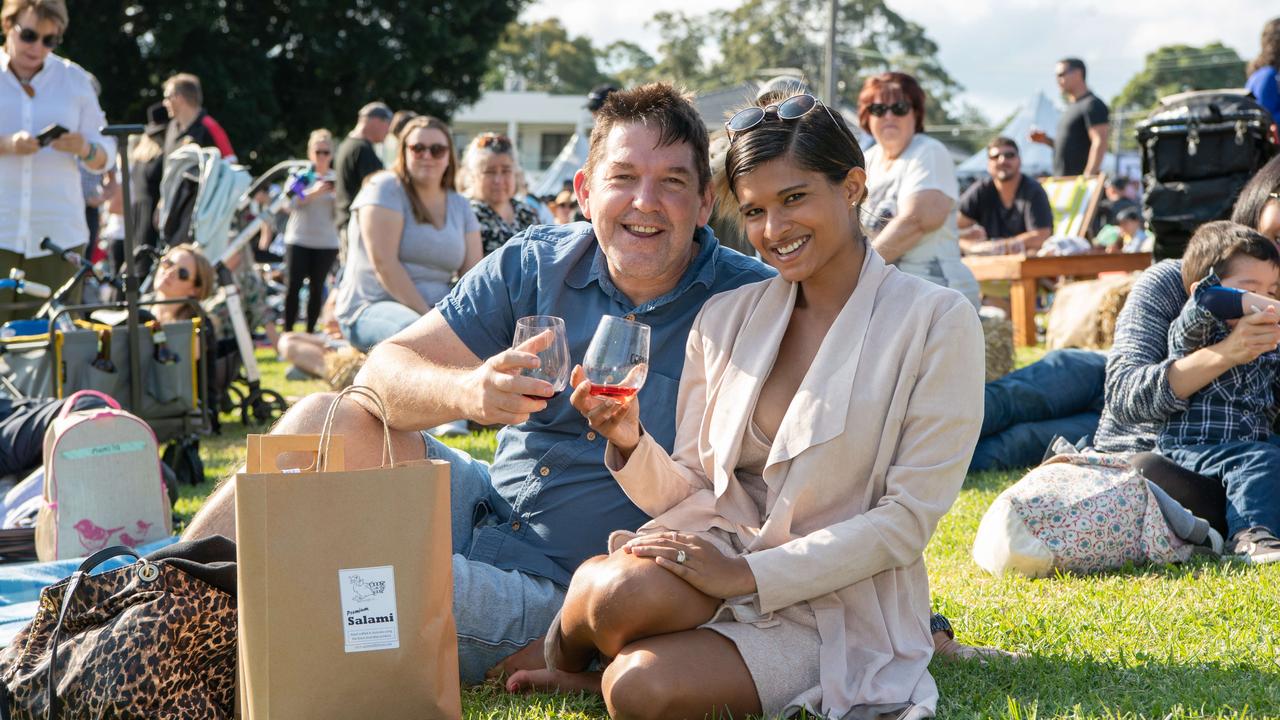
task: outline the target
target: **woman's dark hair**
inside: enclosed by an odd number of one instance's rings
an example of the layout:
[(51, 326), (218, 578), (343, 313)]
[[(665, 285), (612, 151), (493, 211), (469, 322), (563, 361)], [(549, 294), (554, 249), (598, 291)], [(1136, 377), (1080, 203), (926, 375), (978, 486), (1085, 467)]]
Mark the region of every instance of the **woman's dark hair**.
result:
[(858, 110), (859, 124), (865, 131), (870, 132), (870, 106), (883, 96), (890, 102), (905, 100), (912, 108), (915, 114), (915, 132), (921, 133), (925, 132), (926, 97), (922, 88), (912, 75), (899, 72), (886, 72), (866, 78), (858, 97)]
[(1273, 158), (1263, 166), (1243, 188), (1235, 204), (1231, 217), (1232, 221), (1257, 230), (1264, 208), (1271, 199), (1270, 194), (1280, 191), (1280, 155)]
[[(735, 134), (729, 145), (725, 160), (725, 182), (730, 193), (735, 193), (738, 178), (777, 158), (790, 157), (800, 168), (821, 174), (833, 183), (843, 182), (852, 168), (865, 168), (864, 155), (855, 137), (840, 115), (818, 103), (808, 113), (795, 120), (781, 120), (773, 110), (754, 128)], [(759, 102), (766, 107), (780, 100), (774, 96), (766, 96)]]
[(1259, 69), (1266, 66), (1270, 66), (1280, 69), (1280, 17), (1272, 19), (1265, 24), (1262, 33), (1259, 53), (1247, 66), (1246, 75), (1250, 76)]
[(1213, 221), (1200, 226), (1190, 239), (1182, 261), (1182, 272), (1184, 288), (1190, 293), (1192, 284), (1202, 279), (1212, 271), (1220, 277), (1228, 275), (1231, 270), (1231, 265), (1237, 258), (1248, 257), (1267, 262), (1280, 267), (1280, 251), (1273, 242), (1250, 227), (1230, 221)]

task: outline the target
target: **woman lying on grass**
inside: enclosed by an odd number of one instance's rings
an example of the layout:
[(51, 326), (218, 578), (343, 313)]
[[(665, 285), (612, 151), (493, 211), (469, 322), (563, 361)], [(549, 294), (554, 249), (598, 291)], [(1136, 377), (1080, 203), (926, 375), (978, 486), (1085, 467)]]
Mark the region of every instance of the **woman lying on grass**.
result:
[[(929, 590), (922, 553), (940, 517), (950, 508), (960, 489), (979, 429), (983, 399), (983, 340), (974, 307), (959, 293), (897, 271), (870, 250), (857, 219), (866, 184), (863, 153), (844, 124), (810, 95), (798, 95), (766, 108), (748, 108), (731, 119), (726, 175), (751, 242), (780, 276), (717, 296), (706, 304), (690, 334), (679, 396), (675, 453), (671, 457), (640, 427), (638, 401), (619, 402), (592, 397), (579, 368), (572, 401), (609, 443), (605, 460), (630, 498), (654, 518), (637, 533), (614, 533), (608, 555), (589, 560), (575, 573), (564, 606), (545, 641), (548, 670), (516, 672), (508, 687), (550, 686), (600, 689), (612, 717), (700, 718), (710, 712), (775, 715), (798, 706), (833, 717), (933, 715), (938, 691), (927, 670), (934, 646), (929, 627)], [(608, 662), (603, 673), (587, 673), (598, 656)]]

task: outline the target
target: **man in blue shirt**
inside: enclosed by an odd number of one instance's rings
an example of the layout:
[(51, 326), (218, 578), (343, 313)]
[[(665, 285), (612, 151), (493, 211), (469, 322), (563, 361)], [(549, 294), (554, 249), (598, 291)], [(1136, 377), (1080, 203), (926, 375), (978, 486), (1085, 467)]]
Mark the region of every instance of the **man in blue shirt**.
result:
[[(575, 176), (575, 191), (590, 222), (530, 228), (479, 263), (438, 306), (406, 330), (373, 349), (357, 382), (375, 389), (386, 403), (397, 457), (436, 457), (451, 461), (455, 602), (462, 682), (481, 682), (487, 669), (542, 636), (560, 604), (572, 572), (586, 558), (604, 551), (609, 531), (636, 528), (649, 518), (628, 500), (602, 464), (605, 444), (571, 405), (566, 392), (552, 396), (550, 384), (517, 373), (536, 364), (536, 355), (510, 348), (517, 318), (530, 315), (555, 315), (564, 319), (571, 356), (579, 362), (602, 315), (632, 318), (652, 326), (650, 372), (640, 395), (644, 426), (670, 451), (674, 440), (674, 408), (689, 327), (705, 301), (714, 294), (769, 277), (773, 272), (757, 261), (720, 246), (706, 226), (712, 207), (707, 132), (693, 105), (667, 85), (650, 85), (612, 94), (595, 119), (586, 166)], [(504, 425), (492, 468), (441, 444), (419, 430), (459, 418)], [(233, 489), (230, 483), (213, 496), (186, 536), (231, 532)], [(304, 398), (281, 422), (277, 433), (318, 432), (331, 395)], [(354, 402), (342, 404), (334, 431), (350, 437), (379, 437), (382, 424)], [(347, 443), (347, 467), (374, 467), (382, 463), (379, 443)]]

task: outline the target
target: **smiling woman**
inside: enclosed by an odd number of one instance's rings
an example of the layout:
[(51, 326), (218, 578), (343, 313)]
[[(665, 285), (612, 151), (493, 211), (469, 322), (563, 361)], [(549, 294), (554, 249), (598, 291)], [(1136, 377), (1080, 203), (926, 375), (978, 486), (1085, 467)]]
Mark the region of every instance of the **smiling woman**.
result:
[[(70, 20), (63, 0), (4, 0), (0, 13), (5, 45), (0, 50), (0, 220), (0, 268), (24, 270), (27, 280), (57, 287), (72, 275), (74, 267), (39, 248), (46, 236), (62, 247), (82, 249), (89, 237), (79, 169), (99, 175), (110, 168), (115, 152), (115, 140), (103, 137), (99, 130), (106, 122), (87, 71), (55, 54)], [(17, 300), (12, 290), (0, 291), (0, 307)], [(11, 318), (11, 310), (0, 309), (0, 324)]]

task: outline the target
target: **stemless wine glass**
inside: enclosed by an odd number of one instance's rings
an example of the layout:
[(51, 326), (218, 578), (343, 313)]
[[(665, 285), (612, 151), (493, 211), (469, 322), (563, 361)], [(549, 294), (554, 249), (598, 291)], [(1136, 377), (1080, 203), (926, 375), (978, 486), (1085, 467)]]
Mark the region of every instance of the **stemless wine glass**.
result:
[[(571, 367), (570, 358), (564, 321), (560, 317), (550, 316), (529, 316), (518, 319), (512, 347), (516, 348), (527, 341), (545, 332), (552, 332), (553, 338), (549, 346), (537, 354), (541, 365), (537, 368), (526, 368), (521, 371), (522, 375), (546, 381), (552, 385), (554, 393), (558, 393), (567, 387)], [(547, 399), (542, 396), (528, 396), (537, 399)]]
[(624, 399), (635, 395), (644, 384), (647, 377), (649, 353), (650, 327), (645, 324), (611, 316), (603, 316), (589, 345), (583, 361), (583, 368), (590, 385), (590, 394), (615, 399)]

